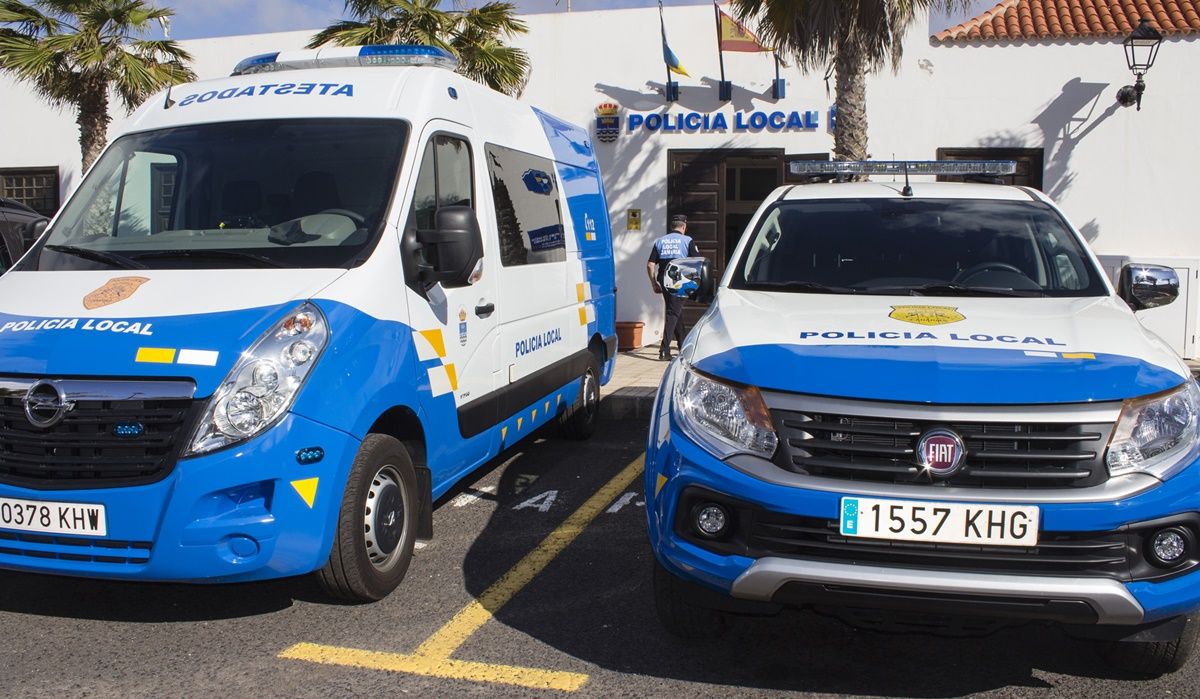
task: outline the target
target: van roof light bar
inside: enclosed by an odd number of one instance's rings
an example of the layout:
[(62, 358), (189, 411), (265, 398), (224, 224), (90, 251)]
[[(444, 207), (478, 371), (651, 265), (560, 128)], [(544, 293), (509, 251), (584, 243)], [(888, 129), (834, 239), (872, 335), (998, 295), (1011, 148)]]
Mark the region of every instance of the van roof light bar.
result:
[(860, 175), (892, 175), (896, 176), (921, 175), (946, 175), (995, 177), (1015, 174), (1016, 165), (1015, 161), (962, 161), (792, 161), (789, 165), (790, 175), (835, 176)]
[(262, 54), (247, 58), (238, 63), (231, 75), (235, 76), (298, 69), (370, 66), (432, 66), (455, 70), (459, 61), (453, 54), (439, 47), (423, 45), (372, 45), (357, 47), (334, 47)]

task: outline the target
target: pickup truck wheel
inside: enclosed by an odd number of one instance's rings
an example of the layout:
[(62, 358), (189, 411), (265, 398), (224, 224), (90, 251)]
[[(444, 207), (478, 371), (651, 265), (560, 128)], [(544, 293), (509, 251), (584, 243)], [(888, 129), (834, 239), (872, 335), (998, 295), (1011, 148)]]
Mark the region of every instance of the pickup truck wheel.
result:
[(597, 428), (600, 398), (599, 366), (594, 357), (589, 363), (586, 371), (580, 379), (580, 393), (574, 404), (560, 417), (559, 424), (560, 433), (566, 438), (581, 441), (590, 438)]
[(1200, 636), (1200, 623), (1190, 617), (1186, 622), (1179, 638), (1169, 641), (1146, 641), (1142, 642), (1116, 641), (1107, 643), (1104, 648), (1103, 655), (1110, 665), (1128, 673), (1148, 677), (1155, 677), (1175, 672), (1183, 668), (1191, 656)]
[(676, 577), (655, 560), (654, 564), (653, 583), (656, 612), (660, 623), (668, 633), (681, 639), (693, 641), (715, 639), (723, 636), (727, 630), (726, 616), (721, 612), (692, 604), (688, 600), (689, 588), (691, 584)]
[(316, 574), (321, 587), (332, 597), (353, 602), (372, 602), (384, 598), (401, 583), (411, 562), (417, 533), (419, 500), (415, 471), (410, 456), (402, 443), (390, 436), (370, 434), (363, 442), (354, 460), (343, 496), (334, 542), (329, 560)]

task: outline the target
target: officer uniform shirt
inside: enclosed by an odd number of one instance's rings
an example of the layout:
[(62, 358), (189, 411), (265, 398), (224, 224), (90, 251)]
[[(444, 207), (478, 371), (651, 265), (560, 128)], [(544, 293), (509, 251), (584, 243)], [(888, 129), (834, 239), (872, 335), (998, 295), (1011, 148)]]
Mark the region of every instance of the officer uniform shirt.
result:
[(657, 273), (656, 278), (659, 284), (662, 285), (667, 262), (680, 258), (701, 256), (694, 241), (691, 237), (677, 231), (673, 231), (656, 240), (652, 248), (648, 261), (657, 265)]

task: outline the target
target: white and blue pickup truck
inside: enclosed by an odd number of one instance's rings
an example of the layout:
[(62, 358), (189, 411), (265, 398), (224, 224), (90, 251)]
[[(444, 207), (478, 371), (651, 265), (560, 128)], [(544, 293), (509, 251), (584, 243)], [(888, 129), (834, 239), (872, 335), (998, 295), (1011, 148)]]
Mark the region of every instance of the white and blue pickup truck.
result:
[(1198, 628), (1187, 616), (1200, 608), (1200, 391), (1182, 359), (1138, 322), (1136, 311), (1173, 302), (1180, 282), (1171, 268), (1128, 265), (1114, 289), (1080, 235), (1046, 196), (1030, 188), (975, 182), (907, 182), (902, 173), (996, 175), (1011, 171), (1008, 163), (796, 163), (802, 173), (899, 175), (895, 181), (828, 182), (779, 188), (762, 204), (738, 245), (712, 303), (667, 371), (657, 395), (646, 459), (647, 508), (659, 618), (676, 635), (719, 634), (729, 613), (769, 614), (790, 605), (826, 611), (862, 629), (914, 628), (980, 633), (1011, 622), (1057, 621), (1075, 635), (1102, 640), (1112, 664), (1151, 675), (1180, 668), (1190, 653)]

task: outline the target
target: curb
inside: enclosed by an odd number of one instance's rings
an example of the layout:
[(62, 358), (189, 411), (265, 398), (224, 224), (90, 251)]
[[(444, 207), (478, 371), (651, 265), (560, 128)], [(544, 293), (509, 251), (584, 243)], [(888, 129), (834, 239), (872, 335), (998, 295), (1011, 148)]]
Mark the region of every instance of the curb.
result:
[(648, 421), (653, 410), (653, 404), (657, 389), (653, 387), (627, 387), (618, 388), (601, 399), (599, 416), (603, 419), (616, 420), (644, 420)]

